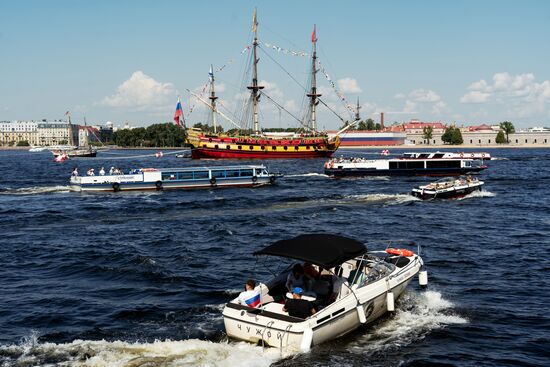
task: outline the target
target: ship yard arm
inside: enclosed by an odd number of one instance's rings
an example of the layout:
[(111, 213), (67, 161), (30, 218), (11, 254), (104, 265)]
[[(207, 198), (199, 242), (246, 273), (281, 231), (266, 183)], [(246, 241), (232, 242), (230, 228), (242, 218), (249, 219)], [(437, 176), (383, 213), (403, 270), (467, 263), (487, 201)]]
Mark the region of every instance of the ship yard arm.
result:
[(242, 129), (240, 125), (235, 122), (230, 118), (220, 111), (216, 109), (215, 111), (214, 108), (214, 107), (197, 94), (187, 89), (187, 91), (191, 94), (208, 107), (214, 111), (214, 113), (217, 113), (225, 119), (230, 122), (234, 125), (239, 129)]

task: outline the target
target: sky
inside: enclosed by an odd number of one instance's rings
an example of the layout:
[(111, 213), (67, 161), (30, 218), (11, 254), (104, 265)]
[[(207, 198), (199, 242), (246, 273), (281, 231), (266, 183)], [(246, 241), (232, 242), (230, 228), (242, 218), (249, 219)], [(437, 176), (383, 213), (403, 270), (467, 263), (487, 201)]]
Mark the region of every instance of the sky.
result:
[[(265, 127), (297, 127), (296, 117), (302, 117), (303, 94), (311, 59), (285, 51), (311, 53), (311, 31), (316, 24), (320, 67), (317, 77), (322, 100), (335, 112), (319, 106), (318, 125), (320, 129), (334, 129), (343, 124), (339, 117), (349, 120), (359, 98), (362, 118), (379, 119), (379, 112), (385, 112), (385, 123), (409, 121), (415, 119), (468, 125), (512, 121), (516, 127), (550, 126), (550, 1), (521, 0), (477, 1), (364, 1), (356, 0), (322, 1), (275, 1), (77, 0), (1, 0), (0, 6), (0, 120), (61, 119), (70, 110), (73, 122), (95, 124), (111, 121), (120, 126), (126, 122), (137, 127), (172, 120), (178, 96), (182, 99), (186, 118), (191, 124), (208, 118), (205, 106), (187, 91), (201, 94), (211, 63), (214, 67), (221, 110), (238, 115), (245, 90), (244, 67), (250, 54), (252, 11), (257, 7), (258, 33), (260, 42), (258, 74), (267, 94), (285, 109), (273, 106), (265, 96), (261, 101), (261, 124)], [(228, 129), (232, 124), (221, 122)]]

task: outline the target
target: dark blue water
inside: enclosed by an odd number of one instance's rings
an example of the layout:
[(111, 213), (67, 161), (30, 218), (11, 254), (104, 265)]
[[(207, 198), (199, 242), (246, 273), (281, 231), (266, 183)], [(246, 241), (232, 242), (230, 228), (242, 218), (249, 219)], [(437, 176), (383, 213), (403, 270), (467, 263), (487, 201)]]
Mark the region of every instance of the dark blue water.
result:
[[(76, 365), (83, 366), (279, 365), (468, 366), (548, 366), (550, 362), (550, 288), (549, 236), (550, 232), (550, 150), (526, 149), (491, 150), (492, 155), (503, 159), (489, 162), (490, 168), (480, 176), (486, 183), (486, 191), (460, 200), (423, 202), (406, 195), (412, 187), (431, 180), (424, 178), (330, 179), (321, 174), (324, 160), (294, 160), (266, 162), (272, 170), (287, 174), (273, 188), (94, 194), (68, 192), (67, 179), (74, 165), (83, 173), (88, 167), (164, 167), (237, 163), (183, 160), (167, 154), (162, 160), (146, 156), (151, 152), (129, 151), (100, 152), (97, 158), (54, 163), (50, 154), (0, 150), (0, 366)], [(224, 303), (236, 295), (248, 277), (266, 280), (267, 274), (259, 269), (250, 253), (274, 241), (312, 231), (346, 235), (367, 242), (395, 239), (411, 239), (422, 245), (422, 255), (429, 269), (430, 285), (426, 292), (413, 283), (397, 304), (397, 312), (343, 338), (312, 349), (311, 353), (281, 357), (276, 350), (226, 341), (221, 313)], [(376, 151), (341, 151), (347, 155), (376, 156)]]

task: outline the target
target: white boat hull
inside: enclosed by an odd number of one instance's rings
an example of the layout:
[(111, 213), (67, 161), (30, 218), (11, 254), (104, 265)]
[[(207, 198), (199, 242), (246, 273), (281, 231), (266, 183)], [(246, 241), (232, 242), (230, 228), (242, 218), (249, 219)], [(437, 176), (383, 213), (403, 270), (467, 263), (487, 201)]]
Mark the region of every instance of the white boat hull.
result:
[[(282, 309), (283, 305), (273, 302), (267, 304), (258, 309), (249, 308), (232, 303), (227, 304), (223, 312), (225, 327), (228, 337), (254, 343), (279, 348), (283, 350), (293, 352), (337, 338), (358, 328), (362, 325), (360, 312), (365, 312), (366, 325), (371, 323), (387, 312), (386, 294), (392, 291), (396, 299), (402, 294), (405, 288), (414, 276), (419, 272), (422, 265), (422, 261), (416, 254), (405, 268), (398, 268), (388, 276), (355, 290), (355, 295), (351, 292), (321, 310), (314, 315), (304, 320), (293, 318), (286, 316), (276, 308)], [(270, 299), (265, 286), (262, 290), (262, 299)], [(311, 341), (307, 340), (311, 329), (312, 337)]]

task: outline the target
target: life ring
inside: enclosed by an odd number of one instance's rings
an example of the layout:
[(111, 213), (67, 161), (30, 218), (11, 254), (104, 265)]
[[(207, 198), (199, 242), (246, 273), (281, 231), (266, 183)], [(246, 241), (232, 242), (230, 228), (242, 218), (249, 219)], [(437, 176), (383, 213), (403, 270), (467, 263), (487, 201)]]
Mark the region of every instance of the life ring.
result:
[(255, 183), (257, 182), (257, 176), (252, 176), (252, 182)]
[(212, 138), (209, 138), (208, 141), (211, 142), (212, 142)]
[(269, 180), (272, 185), (274, 183), (276, 179), (275, 176), (270, 176)]
[(120, 191), (120, 184), (117, 182), (113, 183), (112, 185), (114, 192), (116, 192)]
[(474, 158), (475, 157), (474, 153), (471, 153), (471, 158)]
[(161, 181), (157, 181), (155, 184), (156, 190), (158, 191), (163, 190), (163, 186)]
[(210, 180), (210, 184), (213, 186), (217, 185), (216, 184), (216, 178), (214, 177), (213, 176)]
[(463, 158), (464, 157), (464, 153), (460, 153), (460, 158)]
[(402, 256), (407, 257), (413, 256), (414, 254), (413, 252), (407, 249), (402, 249), (388, 248), (387, 250), (386, 248), (386, 253), (394, 255)]
[(481, 156), (483, 158), (485, 158), (485, 153), (482, 153)]

